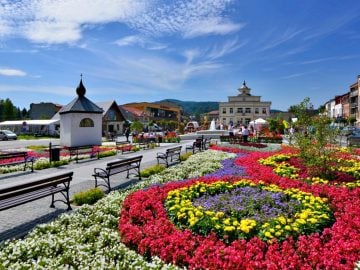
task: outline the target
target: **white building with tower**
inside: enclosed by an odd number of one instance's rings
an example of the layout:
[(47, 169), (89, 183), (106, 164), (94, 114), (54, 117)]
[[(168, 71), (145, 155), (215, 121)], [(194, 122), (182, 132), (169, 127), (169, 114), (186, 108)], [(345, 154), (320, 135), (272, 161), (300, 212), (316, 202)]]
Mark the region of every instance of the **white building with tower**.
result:
[(270, 115), (271, 101), (261, 101), (261, 96), (254, 96), (250, 94), (251, 87), (250, 89), (244, 81), (242, 86), (238, 89), (239, 93), (237, 96), (228, 96), (228, 102), (219, 102), (219, 114), (220, 122), (224, 125), (229, 125), (231, 122), (234, 126), (249, 125), (252, 120), (253, 121), (259, 118), (267, 119)]
[(98, 106), (85, 97), (86, 90), (81, 79), (79, 85), (76, 89), (77, 97), (59, 111), (60, 119), (60, 143), (62, 146), (73, 147), (89, 145), (101, 145), (102, 139), (102, 116), (103, 110)]

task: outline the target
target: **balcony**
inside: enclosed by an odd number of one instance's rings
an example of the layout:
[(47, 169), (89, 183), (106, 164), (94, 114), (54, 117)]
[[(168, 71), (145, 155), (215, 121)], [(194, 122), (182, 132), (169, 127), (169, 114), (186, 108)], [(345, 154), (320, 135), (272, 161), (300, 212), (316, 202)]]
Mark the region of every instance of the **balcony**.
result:
[(350, 91), (350, 97), (353, 97), (358, 96), (358, 90), (354, 90), (356, 91)]

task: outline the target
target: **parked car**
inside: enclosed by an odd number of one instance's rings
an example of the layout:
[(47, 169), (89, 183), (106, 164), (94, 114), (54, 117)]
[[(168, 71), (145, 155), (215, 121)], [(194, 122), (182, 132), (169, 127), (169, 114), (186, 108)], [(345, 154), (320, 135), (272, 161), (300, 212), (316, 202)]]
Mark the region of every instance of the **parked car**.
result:
[(346, 126), (342, 128), (340, 132), (341, 135), (348, 136), (352, 134), (357, 131), (357, 128), (352, 126)]
[(11, 131), (9, 130), (0, 130), (0, 140), (15, 140), (17, 139), (17, 135)]
[(360, 131), (357, 129), (354, 131), (347, 137), (349, 147), (350, 146), (359, 146), (360, 144)]

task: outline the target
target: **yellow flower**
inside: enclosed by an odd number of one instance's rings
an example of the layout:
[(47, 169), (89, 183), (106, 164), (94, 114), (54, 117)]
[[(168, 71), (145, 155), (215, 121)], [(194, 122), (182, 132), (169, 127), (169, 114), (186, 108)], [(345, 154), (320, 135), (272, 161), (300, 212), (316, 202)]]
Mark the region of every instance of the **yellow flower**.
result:
[(222, 212), (217, 212), (216, 215), (217, 218), (222, 218), (224, 215), (224, 213)]
[(235, 227), (233, 226), (225, 226), (224, 231), (226, 232), (230, 232), (235, 230)]
[(230, 218), (227, 218), (223, 220), (223, 223), (226, 225), (230, 225), (231, 223), (230, 222)]

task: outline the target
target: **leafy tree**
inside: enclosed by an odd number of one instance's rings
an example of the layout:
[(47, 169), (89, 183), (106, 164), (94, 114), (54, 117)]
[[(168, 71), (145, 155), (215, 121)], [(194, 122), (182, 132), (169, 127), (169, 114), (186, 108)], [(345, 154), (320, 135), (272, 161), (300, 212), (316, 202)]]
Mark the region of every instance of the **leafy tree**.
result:
[(28, 118), (28, 110), (27, 112), (26, 108), (23, 108), (21, 112), (21, 119), (24, 119)]
[(330, 127), (330, 120), (327, 116), (321, 115), (317, 115), (313, 116), (311, 111), (312, 105), (309, 98), (305, 98), (299, 105), (293, 106), (294, 112), (298, 119), (298, 121), (294, 124), (297, 131), (295, 134), (295, 145), (300, 149), (300, 157), (301, 159), (308, 169), (308, 173), (313, 176), (321, 177), (329, 180), (334, 178), (336, 169), (340, 164), (334, 161), (334, 155), (338, 150), (336, 146), (336, 138), (339, 132), (338, 130)]
[(135, 120), (137, 121), (134, 121), (131, 125), (131, 130), (135, 131), (137, 133), (143, 132), (142, 131), (144, 127), (143, 124), (139, 121)]
[(5, 99), (7, 100), (0, 100), (0, 119), (1, 121), (12, 120), (16, 120), (17, 118), (17, 109), (13, 104), (9, 98)]

